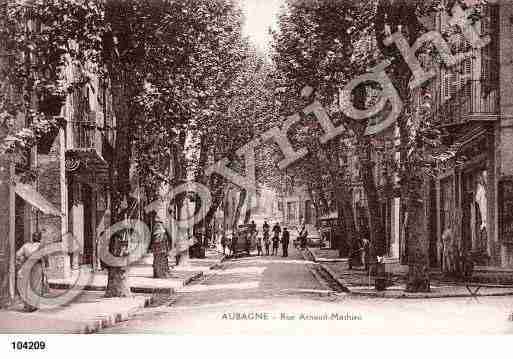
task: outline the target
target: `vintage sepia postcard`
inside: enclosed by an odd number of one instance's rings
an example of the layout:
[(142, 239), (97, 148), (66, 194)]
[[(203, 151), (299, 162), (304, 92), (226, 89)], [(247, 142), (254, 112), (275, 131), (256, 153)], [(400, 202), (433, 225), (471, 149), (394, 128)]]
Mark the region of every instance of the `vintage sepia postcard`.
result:
[(513, 335), (513, 0), (0, 0), (0, 334), (9, 335), (9, 351), (44, 351), (48, 344), (39, 334), (108, 334), (296, 336), (329, 335)]

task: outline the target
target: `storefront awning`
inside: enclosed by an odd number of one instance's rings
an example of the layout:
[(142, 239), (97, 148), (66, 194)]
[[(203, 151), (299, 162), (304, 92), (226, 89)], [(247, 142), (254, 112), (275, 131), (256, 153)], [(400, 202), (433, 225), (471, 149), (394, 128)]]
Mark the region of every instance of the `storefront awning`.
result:
[(60, 211), (52, 204), (39, 193), (38, 193), (34, 187), (26, 184), (20, 183), (15, 184), (15, 191), (17, 195), (18, 195), (31, 205), (47, 215), (60, 216), (62, 215)]
[(435, 154), (432, 155), (438, 162), (443, 164), (455, 159), (459, 156), (464, 154), (466, 150), (475, 148), (479, 141), (483, 141), (490, 132), (490, 127), (482, 124), (479, 124), (474, 126), (467, 126), (463, 132), (460, 128), (460, 132), (452, 135), (454, 137), (451, 144), (440, 150)]

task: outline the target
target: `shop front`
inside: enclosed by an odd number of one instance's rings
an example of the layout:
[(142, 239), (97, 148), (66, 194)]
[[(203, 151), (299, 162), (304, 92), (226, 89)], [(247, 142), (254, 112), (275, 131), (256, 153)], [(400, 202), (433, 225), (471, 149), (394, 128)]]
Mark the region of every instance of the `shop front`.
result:
[(436, 183), (437, 193), (437, 225), (436, 248), (433, 252), (436, 256), (436, 263), (442, 272), (448, 272), (452, 270), (462, 271), (465, 264), (470, 262), (475, 266), (496, 266), (500, 265), (496, 255), (497, 249), (493, 240), (493, 235), (495, 228), (493, 217), (497, 205), (494, 195), (494, 168), (491, 132), (485, 127), (478, 127), (468, 131), (453, 146), (456, 151), (456, 156), (443, 165)]

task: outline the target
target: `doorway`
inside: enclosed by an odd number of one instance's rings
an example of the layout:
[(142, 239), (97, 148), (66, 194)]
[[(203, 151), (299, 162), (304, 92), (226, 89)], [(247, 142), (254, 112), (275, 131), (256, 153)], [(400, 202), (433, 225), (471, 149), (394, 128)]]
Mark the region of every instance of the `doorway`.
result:
[(78, 182), (74, 182), (68, 187), (69, 211), (72, 214), (69, 217), (69, 228), (73, 228), (73, 233), (79, 242), (83, 245), (82, 250), (83, 249), (81, 258), (77, 258), (77, 264), (93, 265), (94, 261), (94, 243), (93, 216), (96, 216), (96, 211), (93, 212), (93, 192), (90, 186), (84, 183)]
[(93, 207), (92, 190), (90, 186), (83, 184), (81, 190), (81, 194), (83, 206), (83, 211), (84, 219), (83, 223), (84, 227), (84, 250), (82, 258), (82, 264), (92, 265), (94, 262), (94, 232), (92, 226), (93, 225), (92, 216), (97, 214), (93, 212)]
[(462, 203), (462, 242), (461, 244), (462, 254), (466, 254), (472, 252), (476, 265), (489, 265), (490, 256), (487, 237), (488, 226), (487, 217), (488, 219), (487, 189), (487, 172), (485, 168), (478, 168), (463, 174), (463, 186), (462, 190), (463, 194)]

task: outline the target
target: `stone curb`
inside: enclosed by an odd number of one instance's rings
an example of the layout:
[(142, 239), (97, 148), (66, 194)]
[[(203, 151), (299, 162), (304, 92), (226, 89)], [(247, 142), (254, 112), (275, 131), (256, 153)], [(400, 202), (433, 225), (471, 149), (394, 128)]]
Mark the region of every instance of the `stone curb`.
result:
[[(164, 288), (145, 287), (135, 286), (131, 286), (131, 292), (138, 294), (172, 294), (176, 293), (176, 289), (172, 287)], [(72, 284), (66, 283), (51, 283), (50, 281), (49, 285), (51, 289), (63, 290), (67, 290), (71, 288)], [(101, 292), (106, 290), (106, 286), (92, 285), (87, 285), (82, 289), (85, 291), (99, 291)], [(187, 285), (188, 283), (202, 275), (202, 273), (199, 273), (183, 281), (183, 286)]]
[(319, 261), (307, 246), (307, 250), (314, 259), (329, 275), (336, 282), (349, 294), (356, 296), (360, 296), (376, 298), (405, 299), (429, 299), (452, 298), (472, 298), (485, 297), (508, 296), (513, 296), (513, 291), (509, 292), (482, 294), (476, 296), (473, 296), (469, 294), (455, 294), (447, 293), (449, 294), (429, 293), (406, 293), (402, 291), (397, 291), (397, 294), (390, 290), (382, 292), (363, 292), (359, 290), (355, 290), (345, 284), (339, 279), (336, 276), (330, 268), (325, 265), (326, 261)]
[(330, 291), (329, 285), (325, 282), (325, 281), (314, 268), (310, 268), (310, 266), (307, 266), (309, 271), (316, 279), (326, 291)]
[(507, 296), (513, 296), (513, 291), (509, 292), (482, 294), (476, 296), (473, 296), (469, 294), (453, 294), (449, 293), (445, 294), (435, 293), (407, 293), (403, 291), (398, 291), (396, 289), (394, 294), (394, 290), (388, 290), (381, 292), (369, 292), (353, 289), (349, 286), (345, 285), (341, 280), (337, 278), (331, 269), (323, 264), (319, 265), (345, 290), (346, 290), (349, 295), (377, 298), (404, 299), (429, 299), (452, 298), (471, 298), (484, 297)]
[(349, 286), (349, 294), (356, 296), (370, 297), (375, 298), (404, 299), (430, 299), (453, 298), (471, 298), (488, 297), (509, 296), (513, 296), (513, 292), (494, 293), (484, 294), (478, 294), (477, 296), (473, 296), (469, 294), (457, 294), (421, 293), (408, 293), (401, 291), (396, 291), (400, 293), (395, 294), (391, 291), (377, 292), (364, 292), (357, 290), (352, 290)]
[(310, 254), (314, 261), (314, 262), (321, 263), (346, 263), (348, 262), (347, 258), (331, 259), (326, 258), (322, 258), (316, 257), (314, 253), (311, 251), (310, 247), (306, 247), (306, 249)]
[(93, 334), (98, 332), (102, 329), (112, 327), (119, 323), (127, 321), (131, 318), (132, 315), (140, 309), (147, 307), (153, 302), (153, 297), (146, 297), (142, 305), (137, 305), (131, 308), (127, 311), (109, 314), (108, 315), (102, 314), (97, 315), (95, 319), (91, 321), (87, 321), (82, 328), (78, 334)]
[(334, 272), (328, 267), (324, 264), (321, 263), (320, 266), (332, 279), (340, 285), (343, 291), (347, 293), (351, 293), (350, 289), (341, 281), (337, 278)]
[[(331, 270), (323, 264), (317, 262), (315, 257), (307, 246), (306, 250), (312, 258), (314, 258), (313, 262), (317, 264), (321, 270), (322, 270), (336, 282), (341, 286), (343, 293), (349, 293), (348, 288), (339, 281), (336, 278)], [(331, 293), (338, 294), (338, 292), (332, 290), (323, 278), (319, 274), (315, 269), (308, 267), (309, 270), (318, 281), (324, 287), (328, 289), (325, 289)], [(304, 259), (310, 261), (307, 257), (303, 251), (301, 251), (301, 254)]]

